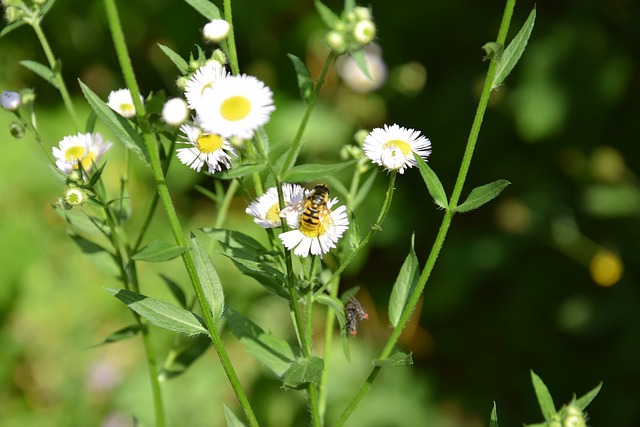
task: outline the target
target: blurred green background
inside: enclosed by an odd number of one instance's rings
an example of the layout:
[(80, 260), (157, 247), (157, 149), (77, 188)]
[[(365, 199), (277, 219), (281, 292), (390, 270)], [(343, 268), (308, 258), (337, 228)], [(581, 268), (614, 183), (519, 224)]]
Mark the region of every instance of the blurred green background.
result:
[[(414, 367), (385, 369), (353, 418), (353, 426), (484, 426), (495, 400), (502, 426), (542, 421), (528, 376), (531, 368), (545, 380), (558, 406), (604, 382), (603, 390), (588, 409), (592, 425), (640, 426), (640, 288), (637, 257), (640, 228), (639, 150), (640, 134), (640, 4), (630, 0), (538, 1), (537, 20), (527, 51), (488, 109), (465, 190), (502, 178), (513, 182), (497, 200), (479, 210), (456, 217), (426, 290), (420, 312), (403, 336), (402, 345), (414, 354)], [(89, 349), (133, 320), (123, 307), (100, 288), (119, 284), (79, 252), (51, 207), (62, 190), (30, 136), (16, 142), (7, 131), (12, 115), (1, 113), (0, 248), (0, 426), (129, 426), (132, 413), (151, 426), (150, 394), (139, 339)], [(333, 162), (356, 130), (394, 122), (421, 130), (434, 144), (430, 164), (451, 192), (487, 66), (480, 46), (496, 37), (504, 2), (402, 0), (397, 2), (371, 1), (378, 28), (380, 49), (389, 75), (380, 89), (367, 95), (349, 87), (347, 78), (332, 74), (309, 129), (302, 161)], [(415, 232), (417, 255), (424, 263), (442, 215), (428, 198), (416, 169), (399, 176), (392, 210), (369, 252), (350, 269), (341, 286), (361, 286), (360, 298), (371, 315), (352, 344), (353, 362), (347, 363), (338, 349), (333, 359), (329, 419), (334, 419), (356, 391), (390, 330), (385, 314), (389, 291)], [(287, 52), (305, 59), (316, 76), (323, 60), (322, 27), (310, 0), (255, 0), (234, 3), (234, 21), (242, 71), (260, 76), (275, 92), (277, 109), (268, 128), (272, 143), (290, 142), (303, 111)], [(58, 0), (43, 24), (83, 117), (89, 115), (76, 81), (78, 77), (104, 98), (122, 85), (101, 2)], [(176, 70), (156, 45), (162, 42), (184, 56), (196, 50), (204, 20), (183, 1), (146, 0), (119, 4), (134, 65), (144, 93), (161, 90), (175, 96)], [(212, 350), (182, 376), (163, 385), (171, 425), (224, 426), (221, 402), (240, 413)], [(25, 26), (0, 40), (0, 90), (36, 88), (38, 122), (48, 147), (73, 131), (55, 90), (17, 63), (21, 60), (46, 61), (33, 32)], [(280, 390), (278, 383), (249, 357), (235, 339), (227, 337), (231, 356), (265, 426), (306, 425), (305, 405), (300, 393)], [(223, 259), (216, 257), (229, 303), (269, 331), (285, 336), (291, 333), (287, 309)], [(214, 180), (173, 163), (169, 181), (187, 228), (211, 226), (216, 214), (213, 204), (193, 189), (194, 183), (212, 189)], [(141, 266), (146, 294), (169, 298), (156, 272), (187, 283), (179, 260), (163, 266)], [(363, 230), (373, 221), (384, 195), (387, 176), (380, 170), (373, 192), (357, 215)], [(148, 172), (140, 168), (132, 175), (133, 215), (145, 208), (152, 190)], [(233, 203), (228, 227), (260, 235), (243, 212), (252, 195), (242, 192)], [(116, 189), (123, 151), (117, 146), (109, 155), (106, 178)], [(534, 3), (521, 0), (516, 6), (510, 37), (522, 25)], [(154, 342), (162, 355), (171, 345), (172, 336), (154, 329)], [(169, 239), (159, 212), (152, 231)], [(341, 1), (325, 2), (340, 11)]]

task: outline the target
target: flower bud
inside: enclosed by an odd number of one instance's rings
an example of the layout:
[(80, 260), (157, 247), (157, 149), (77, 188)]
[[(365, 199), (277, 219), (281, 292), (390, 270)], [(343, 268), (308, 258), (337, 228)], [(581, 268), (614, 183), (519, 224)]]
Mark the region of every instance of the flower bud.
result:
[(25, 133), (25, 129), (23, 125), (21, 123), (17, 122), (13, 122), (10, 124), (9, 131), (10, 133), (14, 138), (19, 139), (23, 138)]
[(361, 148), (364, 143), (364, 140), (370, 132), (370, 130), (360, 129), (354, 135), (354, 140)]
[(187, 83), (189, 82), (189, 78), (185, 76), (181, 76), (177, 78), (175, 84), (177, 88), (181, 91), (184, 91), (186, 88)]
[(216, 43), (218, 43), (226, 39), (230, 30), (230, 24), (226, 20), (222, 19), (215, 19), (205, 25), (203, 29), (203, 35), (206, 40)]
[(353, 37), (359, 44), (363, 46), (371, 43), (374, 39), (376, 35), (376, 27), (374, 23), (370, 20), (363, 20), (358, 22), (355, 26), (353, 30)]
[(326, 41), (330, 48), (337, 53), (345, 53), (347, 46), (344, 37), (341, 33), (334, 31), (330, 31), (326, 37)]
[(219, 64), (224, 65), (228, 62), (227, 57), (225, 53), (220, 49), (215, 49), (212, 55), (212, 59), (219, 63)]
[(163, 120), (168, 124), (174, 126), (178, 126), (184, 123), (188, 119), (189, 115), (189, 110), (186, 102), (181, 98), (172, 98), (165, 103), (163, 107), (162, 114)]
[(0, 103), (3, 109), (10, 111), (17, 111), (21, 105), (22, 101), (21, 96), (18, 92), (10, 91), (3, 91), (0, 95)]
[(87, 197), (84, 191), (78, 188), (69, 188), (64, 195), (64, 202), (71, 207), (79, 206), (85, 203)]

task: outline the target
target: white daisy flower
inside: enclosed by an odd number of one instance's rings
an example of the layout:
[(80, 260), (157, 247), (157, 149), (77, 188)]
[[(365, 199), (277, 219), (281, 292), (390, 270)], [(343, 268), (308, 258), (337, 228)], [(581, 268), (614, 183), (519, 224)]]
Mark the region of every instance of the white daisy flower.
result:
[[(272, 228), (281, 226), (281, 221), (278, 194), (276, 187), (271, 187), (264, 193), (251, 203), (246, 209), (246, 213), (254, 217), (254, 222), (264, 228)], [(296, 184), (284, 183), (282, 187), (283, 199), (285, 208), (290, 205), (301, 201), (307, 196), (304, 187)]]
[(189, 117), (189, 110), (186, 102), (181, 98), (173, 98), (168, 100), (167, 100), (163, 107), (162, 114), (164, 122), (168, 124), (173, 126), (177, 126), (184, 123)]
[[(135, 117), (136, 113), (136, 109), (133, 101), (131, 93), (129, 89), (126, 88), (113, 91), (108, 95), (107, 105), (122, 116), (126, 118), (131, 118)], [(145, 102), (142, 96), (140, 97), (141, 102)]]
[(292, 250), (296, 256), (305, 257), (310, 254), (323, 256), (322, 255), (331, 249), (336, 247), (336, 243), (342, 236), (347, 229), (349, 224), (345, 206), (343, 205), (334, 210), (330, 209), (339, 201), (335, 198), (327, 202), (326, 206), (328, 211), (323, 214), (319, 215), (319, 224), (313, 228), (300, 226), (300, 219), (297, 224), (288, 222), (286, 223), (290, 226), (299, 226), (297, 228), (281, 234), (279, 236), (284, 245), (288, 250)]
[(203, 35), (206, 40), (216, 43), (222, 41), (226, 39), (230, 29), (230, 25), (226, 20), (222, 19), (214, 19), (205, 25), (203, 29)]
[(199, 128), (188, 124), (183, 124), (179, 129), (185, 134), (186, 142), (178, 141), (179, 143), (192, 145), (188, 148), (178, 148), (176, 151), (177, 156), (182, 163), (199, 172), (204, 164), (206, 163), (208, 167), (208, 172), (212, 174), (223, 169), (223, 165), (227, 170), (230, 166), (231, 155), (237, 156), (229, 141), (218, 134), (206, 132)]
[(201, 66), (189, 79), (185, 87), (185, 95), (189, 108), (194, 109), (196, 108), (205, 92), (212, 88), (214, 82), (222, 78), (226, 77), (227, 73), (223, 66), (218, 61), (208, 61), (205, 65)]
[(109, 142), (105, 142), (100, 134), (84, 133), (86, 134), (78, 133), (79, 134), (64, 137), (59, 143), (59, 147), (53, 147), (52, 150), (53, 155), (56, 160), (56, 166), (62, 171), (67, 174), (79, 168), (78, 163), (81, 163), (83, 169), (88, 172), (94, 164), (98, 163), (102, 155), (111, 148), (112, 144)]
[(429, 139), (421, 135), (420, 132), (394, 124), (390, 126), (384, 125), (384, 128), (377, 128), (371, 131), (364, 141), (363, 149), (365, 153), (374, 163), (382, 166), (391, 171), (397, 171), (402, 174), (405, 169), (413, 167), (417, 165), (413, 153), (417, 154), (426, 160), (431, 153), (431, 143)]
[(275, 109), (272, 91), (263, 82), (252, 76), (246, 75), (237, 75), (224, 78), (216, 81), (211, 90), (204, 92), (201, 101), (196, 107), (197, 116), (196, 121), (202, 128), (210, 132), (214, 132), (226, 137), (236, 136), (243, 139), (248, 139), (252, 138), (254, 131), (268, 122), (271, 114)]

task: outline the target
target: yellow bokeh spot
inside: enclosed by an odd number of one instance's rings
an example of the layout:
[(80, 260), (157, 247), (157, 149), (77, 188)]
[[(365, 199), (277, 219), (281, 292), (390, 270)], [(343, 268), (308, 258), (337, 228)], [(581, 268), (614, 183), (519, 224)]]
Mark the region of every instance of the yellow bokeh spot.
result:
[(621, 279), (623, 272), (623, 265), (622, 261), (617, 254), (606, 250), (599, 250), (593, 257), (590, 264), (590, 273), (593, 279), (599, 286), (608, 287), (614, 285)]
[(230, 121), (235, 121), (243, 119), (248, 116), (251, 110), (251, 103), (246, 97), (242, 96), (234, 96), (228, 98), (223, 101), (220, 107), (220, 112), (223, 118)]
[(407, 156), (411, 153), (411, 149), (412, 149), (411, 145), (405, 141), (401, 140), (390, 140), (384, 144), (384, 148), (396, 147), (401, 150), (404, 155)]
[(195, 144), (199, 151), (205, 154), (213, 152), (222, 148), (224, 140), (219, 135), (213, 134), (202, 134), (196, 139)]

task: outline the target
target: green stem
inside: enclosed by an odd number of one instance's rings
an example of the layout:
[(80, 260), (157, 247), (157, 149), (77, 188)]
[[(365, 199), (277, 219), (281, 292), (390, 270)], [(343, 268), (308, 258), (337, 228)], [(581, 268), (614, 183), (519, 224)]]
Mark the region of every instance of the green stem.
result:
[(368, 234), (361, 240), (359, 244), (340, 265), (329, 279), (315, 292), (314, 296), (318, 295), (330, 286), (333, 281), (337, 280), (341, 274), (355, 257), (366, 245), (377, 231), (381, 230), (381, 225), (385, 218), (390, 208), (395, 188), (396, 171), (390, 172), (389, 184), (384, 202), (378, 217), (375, 223), (371, 228)]
[(235, 179), (231, 180), (231, 181), (223, 199), (218, 209), (218, 214), (216, 220), (214, 224), (214, 228), (221, 228), (225, 222), (230, 205), (236, 192), (239, 187), (239, 182)]
[(229, 58), (229, 64), (233, 75), (239, 74), (239, 66), (236, 49), (232, 15), (231, 0), (223, 0), (224, 19), (228, 22), (230, 26), (230, 30), (226, 40), (227, 45), (228, 49)]
[[(123, 76), (127, 85), (131, 92), (136, 109), (136, 115), (150, 158), (151, 170), (154, 177), (158, 194), (176, 243), (181, 247), (188, 248), (187, 243), (168, 189), (162, 168), (157, 145), (151, 134), (151, 129), (145, 114), (144, 107), (139, 98), (139, 89), (127, 49), (116, 5), (114, 0), (104, 0), (106, 13)], [(187, 271), (203, 315), (207, 329), (222, 366), (251, 426), (258, 426), (257, 420), (250, 405), (224, 347), (217, 326), (217, 319), (214, 319), (208, 306), (203, 289), (197, 274), (192, 252), (187, 250), (182, 255), (183, 262)]]
[(326, 76), (331, 65), (336, 58), (336, 55), (332, 50), (326, 60), (313, 92), (308, 101), (306, 110), (293, 141), (286, 159), (282, 167), (280, 177), (285, 176), (286, 172), (294, 165), (301, 148), (303, 142), (302, 138), (311, 115), (324, 83)]
[[(378, 359), (386, 359), (391, 353), (414, 310), (424, 290), (427, 281), (432, 271), (438, 256), (441, 250), (454, 215), (457, 204), (468, 173), (471, 161), (491, 93), (492, 83), (495, 73), (498, 58), (493, 58), (491, 62), (486, 76), (482, 93), (477, 109), (452, 195), (431, 251), (413, 292), (398, 322), (382, 351)], [(353, 412), (370, 387), (380, 370), (380, 366), (375, 366), (357, 394), (344, 411), (335, 426), (342, 426)], [(497, 39), (498, 43), (504, 44), (515, 4), (515, 0), (507, 0)]]
[(80, 130), (79, 122), (75, 108), (72, 102), (65, 84), (60, 70), (60, 66), (56, 64), (56, 59), (45, 35), (40, 25), (40, 21), (36, 18), (29, 21), (40, 42), (50, 67), (53, 72), (58, 90), (59, 90), (64, 103), (72, 121), (73, 126), (76, 131)]

